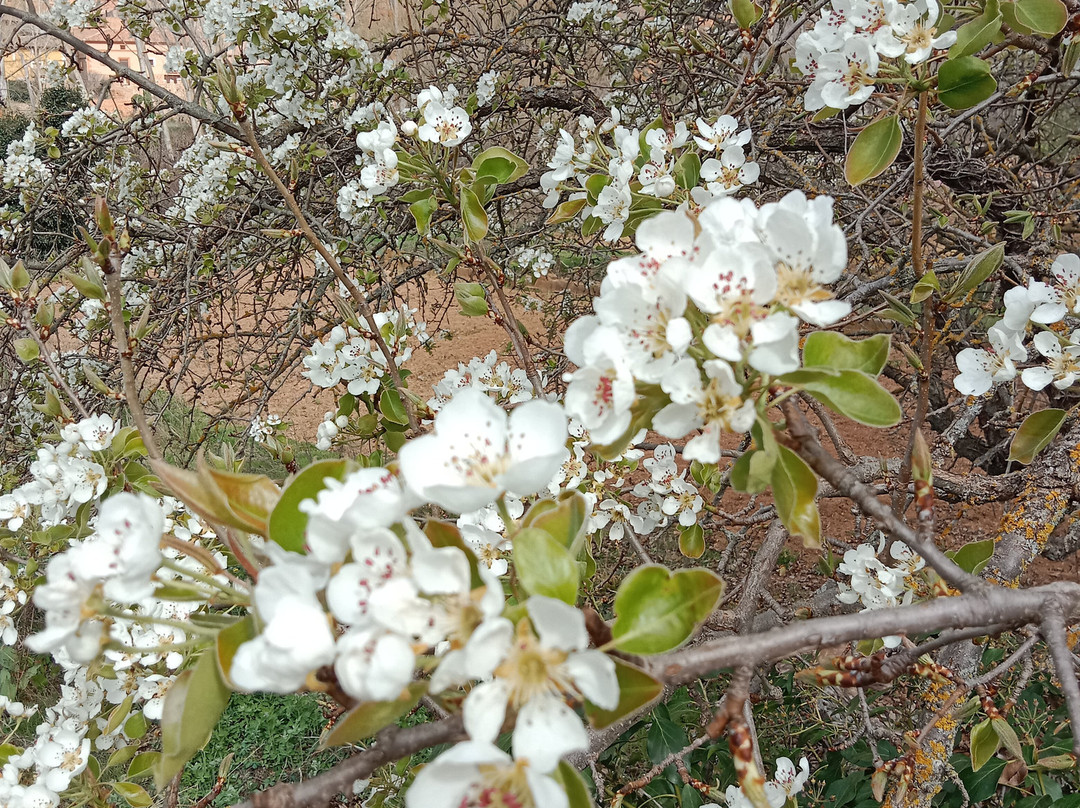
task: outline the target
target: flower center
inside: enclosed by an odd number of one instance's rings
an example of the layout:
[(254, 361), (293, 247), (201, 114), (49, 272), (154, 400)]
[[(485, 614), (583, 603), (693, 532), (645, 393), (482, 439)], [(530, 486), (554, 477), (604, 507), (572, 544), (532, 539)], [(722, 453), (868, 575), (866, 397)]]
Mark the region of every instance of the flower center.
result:
[(829, 291), (816, 283), (809, 269), (802, 267), (793, 267), (782, 261), (776, 264), (777, 282), (776, 299), (784, 305), (788, 307), (811, 301), (818, 302), (831, 299), (832, 295)]
[(730, 422), (743, 403), (743, 399), (738, 395), (731, 395), (722, 390), (718, 380), (713, 379), (706, 388), (702, 399), (699, 405), (701, 415), (706, 424), (720, 424), (726, 431), (731, 431)]
[(564, 651), (542, 647), (524, 620), (518, 624), (517, 639), (506, 659), (495, 671), (495, 676), (506, 680), (510, 686), (510, 703), (517, 708), (539, 696), (547, 694), (555, 695), (561, 692), (575, 692), (571, 684), (560, 668), (568, 657)]

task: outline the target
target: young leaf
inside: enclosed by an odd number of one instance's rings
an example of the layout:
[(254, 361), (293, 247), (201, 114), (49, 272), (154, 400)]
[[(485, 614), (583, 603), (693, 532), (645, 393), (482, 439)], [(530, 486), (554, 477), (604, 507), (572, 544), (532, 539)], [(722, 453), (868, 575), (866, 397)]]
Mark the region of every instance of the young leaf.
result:
[(509, 183), (523, 176), (528, 172), (529, 164), (523, 159), (512, 152), (500, 146), (493, 146), (480, 153), (472, 162), (472, 167), (477, 177), (491, 177), (499, 184)]
[(977, 574), (982, 571), (989, 562), (992, 556), (995, 544), (993, 539), (977, 541), (967, 543), (957, 550), (946, 553), (954, 562), (964, 570), (972, 574)]
[(890, 336), (886, 334), (878, 334), (862, 340), (854, 340), (839, 332), (821, 331), (813, 331), (805, 340), (803, 352), (803, 364), (807, 367), (825, 367), (840, 370), (847, 369), (861, 371), (873, 377), (878, 377), (887, 362), (891, 341)]
[(626, 661), (616, 658), (612, 658), (615, 664), (616, 674), (619, 687), (619, 702), (614, 710), (604, 710), (588, 701), (585, 702), (584, 711), (591, 727), (595, 729), (602, 729), (614, 723), (624, 716), (650, 703), (662, 693), (664, 685), (652, 676)]
[(778, 378), (780, 382), (805, 390), (834, 411), (855, 421), (870, 426), (885, 427), (894, 425), (900, 421), (902, 413), (894, 397), (872, 377), (858, 370), (828, 370), (824, 368), (804, 368)]
[(488, 218), (487, 214), (475, 193), (470, 189), (463, 186), (460, 190), (460, 212), (466, 237), (469, 242), (480, 242), (488, 232)]
[(645, 565), (631, 572), (622, 582), (615, 596), (614, 609), (616, 616), (611, 628), (616, 648), (634, 654), (657, 654), (673, 649), (687, 640), (698, 626), (711, 614), (723, 593), (724, 583), (711, 571), (704, 569), (681, 570), (673, 573), (659, 565)]
[(986, 46), (1000, 30), (1002, 22), (1001, 14), (990, 15), (987, 10), (957, 29), (957, 40), (950, 49), (948, 54), (949, 60), (976, 54)]
[(1052, 37), (1062, 30), (1068, 21), (1069, 14), (1065, 5), (1059, 0), (1017, 0), (1013, 5), (1013, 13), (1017, 22), (1023, 27), (1034, 33), (1047, 38)]
[(154, 770), (156, 786), (161, 789), (205, 745), (225, 708), (231, 694), (220, 674), (215, 653), (211, 649), (202, 653), (192, 667), (182, 672), (175, 680), (165, 695), (161, 723), (162, 755), (157, 762)]
[(547, 224), (555, 224), (565, 222), (571, 220), (576, 217), (587, 204), (588, 199), (582, 198), (567, 200), (559, 204), (545, 222)]
[(362, 702), (344, 715), (321, 737), (319, 744), (319, 750), (352, 743), (372, 737), (381, 730), (412, 710), (427, 690), (427, 682), (411, 682), (398, 700), (375, 702)]
[(299, 509), (300, 503), (306, 499), (315, 499), (320, 491), (326, 487), (325, 479), (343, 480), (348, 472), (348, 466), (345, 460), (335, 459), (315, 461), (299, 472), (286, 486), (272, 512), (268, 521), (269, 538), (283, 548), (292, 552), (303, 553), (308, 515)]
[(950, 60), (941, 65), (938, 74), (938, 99), (946, 106), (955, 110), (963, 110), (974, 106), (990, 97), (997, 88), (997, 82), (991, 73), (989, 64), (975, 56), (966, 56)]
[(935, 292), (940, 293), (941, 289), (940, 284), (933, 270), (929, 270), (918, 280), (913, 289), (911, 294), (910, 301), (913, 304), (919, 303), (927, 299)]
[(994, 756), (1001, 745), (1000, 738), (996, 732), (990, 719), (987, 719), (972, 729), (970, 739), (970, 752), (972, 771), (978, 771)]
[(991, 720), (994, 730), (1002, 744), (1013, 758), (1020, 761), (1024, 761), (1023, 752), (1018, 736), (1006, 719), (998, 717)]
[(783, 524), (793, 536), (801, 536), (806, 546), (821, 547), (820, 517), (816, 501), (818, 482), (813, 472), (799, 456), (784, 446), (780, 446), (777, 460), (772, 475), (772, 486), (777, 512)]
[(681, 553), (686, 557), (694, 559), (700, 558), (703, 554), (705, 549), (704, 533), (700, 524), (696, 523), (687, 527), (680, 527), (679, 532), (679, 548)]
[(589, 791), (588, 787), (581, 775), (566, 761), (560, 761), (558, 768), (553, 772), (553, 777), (561, 784), (566, 793), (566, 808), (596, 808)]
[(945, 297), (947, 301), (961, 299), (980, 285), (1001, 266), (1004, 256), (1004, 243), (999, 243), (981, 252), (972, 258), (953, 286)]
[(579, 569), (575, 559), (566, 547), (544, 530), (536, 528), (524, 528), (515, 535), (512, 552), (515, 570), (525, 590), (530, 594), (538, 594), (558, 599), (572, 605), (576, 602), (579, 580)]
[(584, 542), (588, 510), (587, 501), (584, 495), (577, 491), (563, 491), (556, 500), (546, 499), (534, 504), (525, 515), (522, 521), (522, 527), (534, 527), (546, 532), (570, 551), (570, 555), (576, 559), (579, 555)]
[(893, 115), (870, 124), (861, 131), (852, 144), (845, 161), (845, 177), (850, 185), (857, 186), (878, 176), (890, 167), (899, 153), (903, 140), (903, 133), (898, 116)]
[(1008, 460), (1030, 465), (1036, 455), (1050, 443), (1060, 430), (1067, 414), (1065, 410), (1050, 408), (1030, 414), (1024, 421), (1014, 435), (1010, 447)]

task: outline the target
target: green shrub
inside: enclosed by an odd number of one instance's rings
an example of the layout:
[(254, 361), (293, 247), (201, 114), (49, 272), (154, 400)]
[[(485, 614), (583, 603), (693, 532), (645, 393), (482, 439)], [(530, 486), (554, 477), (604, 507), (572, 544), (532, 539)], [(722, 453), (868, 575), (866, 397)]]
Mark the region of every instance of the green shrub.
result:
[(26, 116), (17, 112), (9, 112), (0, 116), (0, 158), (6, 155), (8, 145), (12, 142), (21, 139), (31, 120)]
[(8, 97), (9, 101), (19, 103), (28, 103), (30, 98), (28, 85), (26, 81), (21, 79), (8, 80)]

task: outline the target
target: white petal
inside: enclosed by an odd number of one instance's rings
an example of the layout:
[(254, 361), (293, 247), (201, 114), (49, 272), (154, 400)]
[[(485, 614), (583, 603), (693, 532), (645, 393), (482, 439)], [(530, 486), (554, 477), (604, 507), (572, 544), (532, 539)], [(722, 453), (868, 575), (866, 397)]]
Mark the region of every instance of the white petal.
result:
[(614, 661), (606, 654), (594, 648), (571, 654), (562, 666), (571, 676), (576, 686), (585, 697), (602, 709), (613, 710), (619, 703), (619, 690)]
[(556, 696), (543, 696), (531, 700), (520, 709), (514, 732), (512, 746), (514, 757), (519, 760), (526, 759), (540, 771), (552, 771), (562, 756), (569, 753), (589, 749), (588, 737), (581, 720), (574, 711)]
[(579, 610), (561, 601), (544, 596), (535, 595), (526, 602), (526, 607), (542, 646), (567, 651), (574, 651), (588, 647), (588, 635), (585, 624), (584, 614)]
[(505, 718), (509, 695), (507, 684), (499, 679), (476, 686), (468, 695), (463, 703), (463, 713), (465, 729), (471, 739), (476, 741), (495, 742)]

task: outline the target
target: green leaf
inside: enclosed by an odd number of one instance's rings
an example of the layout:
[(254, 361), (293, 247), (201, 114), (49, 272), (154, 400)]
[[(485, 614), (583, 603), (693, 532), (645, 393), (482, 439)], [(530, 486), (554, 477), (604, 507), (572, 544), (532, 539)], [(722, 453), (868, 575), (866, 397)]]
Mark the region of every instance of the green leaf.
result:
[(993, 554), (995, 543), (993, 539), (969, 542), (954, 551), (949, 551), (945, 554), (952, 559), (956, 564), (967, 572), (975, 575), (982, 571), (989, 562)]
[(579, 568), (574, 558), (566, 547), (544, 530), (536, 528), (524, 528), (514, 536), (512, 554), (515, 570), (525, 590), (530, 594), (548, 596), (572, 605), (576, 603), (579, 581)]
[(575, 218), (587, 204), (588, 200), (582, 196), (582, 198), (566, 200), (558, 205), (547, 219), (545, 224), (556, 224), (568, 221)]
[(646, 752), (651, 763), (657, 764), (673, 753), (685, 748), (688, 744), (688, 739), (684, 730), (680, 725), (671, 720), (667, 710), (659, 707), (653, 713), (653, 720), (646, 737)]
[(467, 187), (462, 186), (460, 190), (460, 211), (466, 238), (470, 242), (480, 242), (488, 232), (488, 215), (474, 192)]
[(553, 776), (563, 787), (567, 796), (567, 808), (596, 808), (587, 785), (581, 775), (566, 761), (561, 761)]
[(40, 355), (39, 347), (36, 341), (31, 338), (18, 338), (13, 341), (15, 352), (20, 361), (24, 363), (29, 363), (37, 359)]
[(119, 748), (112, 753), (102, 771), (106, 771), (115, 766), (126, 764), (134, 757), (138, 750), (138, 745), (130, 744)]
[(379, 396), (378, 408), (380, 412), (385, 418), (393, 423), (404, 426), (409, 423), (408, 415), (400, 394), (395, 389), (383, 389)]
[(611, 627), (614, 645), (620, 650), (634, 654), (657, 654), (680, 646), (714, 610), (724, 590), (724, 583), (718, 576), (706, 569), (681, 570), (673, 573), (659, 565), (646, 565), (636, 569), (624, 578), (615, 596), (614, 607), (616, 618)]
[(143, 787), (134, 783), (121, 781), (112, 783), (113, 791), (120, 796), (130, 805), (134, 808), (147, 808), (153, 804), (153, 800)]
[(878, 377), (887, 362), (891, 342), (888, 334), (878, 334), (863, 340), (854, 340), (839, 332), (821, 331), (813, 331), (805, 340), (803, 352), (803, 364), (807, 367), (824, 367), (840, 370), (847, 369), (861, 371), (873, 377)]
[(911, 294), (910, 301), (913, 304), (919, 303), (930, 297), (935, 292), (941, 293), (940, 284), (933, 270), (928, 270), (917, 282), (914, 287)]
[(958, 755), (953, 757), (951, 761), (959, 774), (967, 789), (972, 805), (978, 805), (991, 798), (997, 790), (999, 777), (1007, 762), (1000, 758), (993, 758), (978, 771), (972, 771), (970, 762), (966, 756)]
[(740, 28), (747, 29), (754, 25), (761, 17), (763, 13), (763, 9), (752, 0), (729, 0), (729, 6), (733, 16)]
[(989, 11), (985, 11), (957, 29), (957, 40), (950, 49), (948, 54), (949, 60), (976, 54), (989, 44), (993, 38), (1000, 30), (1003, 16), (999, 13), (990, 16)]
[(309, 516), (298, 508), (304, 499), (315, 499), (320, 491), (326, 487), (326, 478), (342, 481), (348, 473), (348, 465), (344, 459), (329, 459), (314, 462), (302, 470), (287, 484), (271, 514), (268, 523), (269, 538), (286, 550), (304, 554), (306, 528)]
[(544, 531), (566, 548), (574, 559), (578, 558), (585, 539), (585, 530), (589, 510), (585, 496), (577, 491), (563, 491), (556, 500), (550, 499), (540, 500), (531, 507), (522, 520), (522, 527), (534, 527)]
[(138, 740), (145, 734), (148, 728), (147, 719), (142, 711), (130, 715), (124, 725), (124, 732), (131, 740)]
[(116, 731), (129, 715), (133, 700), (133, 696), (128, 696), (111, 711), (105, 727), (102, 734), (109, 735)]
[(950, 60), (941, 65), (938, 74), (938, 99), (946, 106), (955, 110), (963, 110), (974, 106), (990, 97), (997, 88), (996, 79), (992, 76), (989, 65), (984, 61), (974, 56), (965, 56)]
[(993, 726), (991, 719), (986, 719), (971, 730), (970, 739), (970, 754), (972, 771), (977, 772), (994, 756), (1001, 745), (1001, 741)]
[(902, 417), (902, 412), (894, 397), (871, 376), (859, 370), (834, 370), (822, 368), (805, 368), (778, 378), (781, 383), (800, 388), (811, 394), (831, 409), (857, 422), (870, 426), (885, 427), (898, 424)]
[(162, 757), (155, 763), (154, 771), (156, 787), (161, 788), (205, 745), (225, 708), (231, 694), (220, 674), (216, 656), (211, 649), (200, 654), (193, 667), (181, 672), (165, 694), (161, 721)]
[(777, 461), (774, 467), (771, 481), (778, 517), (792, 535), (802, 537), (806, 546), (821, 547), (820, 517), (816, 501), (818, 482), (813, 472), (801, 458), (789, 449), (780, 445)]
[(701, 157), (694, 151), (688, 150), (676, 161), (672, 169), (672, 176), (679, 187), (688, 190), (695, 188), (700, 183)]
[(684, 528), (680, 526), (679, 533), (679, 544), (680, 552), (686, 557), (694, 559), (700, 558), (703, 554), (705, 549), (704, 533), (700, 524), (696, 523)]
[(1005, 249), (1004, 243), (999, 243), (979, 253), (971, 259), (945, 298), (946, 301), (958, 300), (964, 297), (980, 285), (1002, 265)]
[(604, 710), (586, 700), (584, 710), (591, 727), (595, 729), (603, 729), (658, 698), (664, 689), (662, 683), (635, 666), (623, 660), (613, 657), (619, 689), (619, 703), (613, 710)]
[(1040, 756), (1032, 766), (1032, 768), (1036, 768), (1053, 771), (1070, 769), (1074, 767), (1077, 762), (1075, 757), (1070, 753), (1061, 754), (1044, 757)]
[(1000, 717), (991, 719), (992, 726), (1001, 743), (1013, 758), (1022, 762), (1025, 760), (1018, 736), (1006, 719)]
[(484, 287), (480, 283), (459, 281), (454, 284), (454, 292), (455, 298), (461, 307), (461, 313), (467, 317), (486, 316), (489, 311)]
[(1050, 408), (1030, 414), (1023, 422), (1013, 437), (1010, 447), (1008, 460), (1026, 464), (1030, 464), (1038, 453), (1048, 445), (1060, 431), (1067, 414), (1065, 410)]
[(903, 142), (903, 133), (898, 116), (893, 115), (868, 125), (861, 131), (852, 144), (845, 161), (845, 177), (850, 185), (857, 186), (880, 175), (892, 165), (898, 155)]
[(472, 167), (477, 177), (487, 176), (493, 178), (499, 185), (512, 182), (527, 173), (529, 169), (529, 163), (509, 150), (499, 146), (493, 146), (480, 153), (472, 162)]
[(393, 723), (413, 709), (427, 690), (427, 682), (412, 682), (406, 688), (399, 699), (391, 701), (363, 702), (353, 708), (340, 718), (320, 739), (319, 751), (331, 747), (354, 743), (372, 737), (382, 729)]
[(1012, 9), (1016, 22), (1029, 31), (1047, 38), (1052, 37), (1062, 30), (1068, 21), (1068, 10), (1061, 0), (1017, 0), (1012, 5)]
[(430, 224), (434, 213), (438, 210), (439, 204), (433, 193), (425, 197), (410, 204), (409, 209), (415, 221), (419, 235), (426, 235), (430, 230)]
[(218, 632), (215, 642), (215, 654), (221, 675), (224, 681), (231, 682), (231, 666), (236, 653), (240, 646), (256, 636), (254, 616), (249, 614)]

